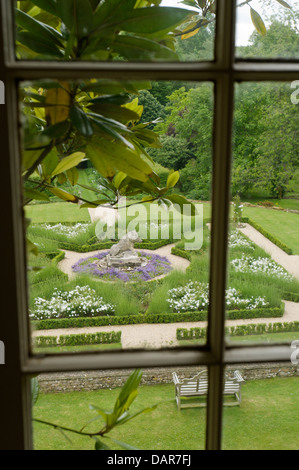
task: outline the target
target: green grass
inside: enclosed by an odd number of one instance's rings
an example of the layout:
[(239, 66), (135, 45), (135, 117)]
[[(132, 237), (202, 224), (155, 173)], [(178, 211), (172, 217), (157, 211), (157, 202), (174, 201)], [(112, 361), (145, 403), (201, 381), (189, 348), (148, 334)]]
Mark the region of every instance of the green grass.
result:
[[(298, 340), (298, 333), (294, 332), (285, 332), (281, 333), (267, 333), (259, 335), (235, 336), (230, 336), (226, 338), (227, 342), (232, 343), (232, 342), (237, 343), (243, 343), (241, 344), (247, 343), (249, 344), (254, 343), (290, 343), (295, 340)], [(179, 340), (179, 346), (183, 347), (186, 346), (193, 346), (205, 344), (205, 339), (201, 338), (202, 339), (183, 340)]]
[[(223, 446), (224, 450), (298, 450), (298, 416), (295, 410), (299, 408), (298, 377), (291, 378), (279, 378), (246, 382), (242, 389), (243, 400), (241, 407), (224, 407)], [(205, 446), (206, 408), (187, 408), (178, 413), (174, 399), (174, 385), (159, 385), (157, 386), (141, 386), (137, 398), (132, 407), (132, 412), (159, 403), (158, 408), (152, 412), (138, 417), (126, 425), (120, 426), (111, 432), (111, 437), (130, 444), (142, 450), (202, 450)], [(40, 394), (34, 409), (34, 417), (63, 426), (79, 429), (95, 416), (95, 412), (89, 409), (89, 404), (95, 405), (107, 410), (112, 408), (120, 389), (100, 390), (93, 392), (80, 392), (57, 394)], [(72, 442), (68, 441), (59, 431), (38, 423), (34, 423), (34, 444), (36, 450), (88, 450), (94, 448), (94, 440), (67, 433)], [(87, 431), (94, 432), (102, 428), (102, 420), (89, 424)], [(117, 449), (112, 443), (112, 449)]]
[(60, 346), (46, 347), (34, 348), (34, 354), (39, 354), (43, 353), (48, 354), (74, 353), (94, 351), (102, 351), (114, 349), (122, 349), (122, 345), (119, 343), (114, 343), (110, 344), (98, 344), (90, 345), (68, 346)]
[(51, 223), (58, 223), (65, 222), (69, 223), (86, 222), (90, 222), (90, 218), (89, 214), (88, 209), (84, 208), (82, 209), (77, 205), (71, 203), (63, 202), (56, 202), (58, 203), (40, 204), (30, 205), (25, 208), (26, 216), (27, 218), (31, 219), (33, 224)]
[(269, 232), (275, 237), (293, 250), (293, 254), (299, 255), (299, 245), (298, 241), (299, 227), (299, 215), (297, 214), (280, 211), (276, 211), (271, 209), (248, 207), (244, 207), (243, 215), (253, 220), (264, 229)]

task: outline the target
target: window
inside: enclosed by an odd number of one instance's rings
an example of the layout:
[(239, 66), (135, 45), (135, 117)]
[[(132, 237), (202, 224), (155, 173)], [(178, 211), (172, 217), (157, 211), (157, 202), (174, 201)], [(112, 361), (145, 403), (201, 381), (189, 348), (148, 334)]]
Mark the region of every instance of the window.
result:
[[(46, 372), (165, 366), (207, 366), (209, 373), (209, 390), (207, 414), (206, 448), (212, 450), (221, 449), (222, 419), (222, 381), (226, 365), (259, 362), (290, 362), (290, 349), (288, 344), (267, 344), (252, 346), (234, 346), (225, 344), (225, 299), (228, 233), (234, 92), (235, 84), (244, 81), (298, 81), (299, 71), (298, 61), (270, 62), (235, 60), (235, 36), (236, 0), (218, 1), (215, 46), (215, 60), (210, 62), (178, 63), (174, 62), (144, 63), (105, 62), (65, 63), (38, 61), (16, 61), (14, 57), (14, 26), (11, 2), (2, 0), (0, 15), (2, 30), (0, 38), (0, 78), (5, 85), (6, 105), (2, 107), (0, 116), (2, 157), (2, 241), (3, 253), (2, 264), (5, 268), (5, 275), (2, 279), (2, 310), (0, 318), (0, 335), (5, 347), (6, 364), (1, 366), (1, 391), (0, 410), (3, 433), (0, 446), (5, 449), (32, 449), (30, 390), (30, 377), (35, 374)], [(24, 221), (20, 202), (21, 198), (18, 138), (18, 110), (17, 87), (19, 81), (43, 78), (54, 78), (71, 79), (79, 77), (84, 78), (90, 77), (157, 80), (208, 81), (215, 83), (212, 218), (212, 232), (210, 278), (210, 301), (207, 346), (153, 351), (126, 351), (114, 353), (68, 355), (48, 357), (31, 356), (28, 351), (30, 343), (26, 312), (26, 280), (24, 246)]]

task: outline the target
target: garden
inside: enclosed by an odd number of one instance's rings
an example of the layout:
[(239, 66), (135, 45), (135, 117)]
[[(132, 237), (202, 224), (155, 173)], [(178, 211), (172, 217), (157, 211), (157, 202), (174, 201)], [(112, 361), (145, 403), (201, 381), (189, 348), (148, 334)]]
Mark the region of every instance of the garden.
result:
[[(47, 330), (97, 327), (100, 333), (101, 327), (113, 326), (112, 336), (101, 337), (73, 332), (67, 341), (61, 334), (59, 347), (74, 351), (86, 348), (122, 347), (119, 328), (124, 325), (196, 322), (201, 333), (177, 335), (178, 344), (186, 344), (186, 340), (204, 341), (206, 333), (205, 325), (209, 303), (209, 253), (210, 241), (209, 218), (203, 219), (203, 243), (199, 250), (185, 250), (185, 239), (174, 239), (172, 229), (167, 240), (161, 239), (161, 216), (156, 222), (159, 238), (154, 240), (146, 239), (134, 246), (141, 258), (147, 260), (147, 265), (124, 272), (114, 268), (106, 269), (100, 268), (98, 263), (109, 253), (109, 249), (118, 242), (110, 239), (98, 239), (95, 235), (97, 221), (80, 222), (81, 209), (66, 223), (51, 221), (51, 203), (42, 206), (50, 210), (44, 210), (44, 223), (35, 223), (34, 218), (35, 211), (40, 222), (39, 205), (30, 206), (32, 222), (28, 229), (28, 237), (39, 248), (38, 255), (30, 254), (30, 264), (33, 268), (28, 274), (30, 289), (30, 317), (37, 350), (43, 347), (48, 353), (60, 351), (56, 337), (47, 335)], [(281, 334), (292, 336), (299, 328), (299, 322), (285, 319), (285, 301), (299, 302), (299, 282), (268, 254), (242, 233), (232, 221), (229, 239), (229, 278), (226, 293), (227, 321), (238, 321), (252, 324), (245, 330), (239, 327), (239, 335), (231, 329), (226, 331), (229, 337), (256, 341), (268, 332), (274, 341)], [(173, 267), (168, 257), (156, 253), (166, 248), (173, 257), (188, 263), (184, 270)], [(62, 266), (65, 255), (75, 254), (78, 261), (71, 263), (71, 277), (63, 271)], [(54, 220), (60, 212), (64, 214), (66, 203), (55, 203)], [(203, 215), (209, 215), (208, 204), (204, 204)], [(150, 220), (137, 221), (150, 227)], [(277, 326), (273, 329), (266, 327), (269, 323)], [(128, 217), (127, 224), (132, 223), (132, 218)], [(255, 321), (260, 324), (258, 328), (254, 328)], [(276, 212), (276, 220), (282, 215)]]

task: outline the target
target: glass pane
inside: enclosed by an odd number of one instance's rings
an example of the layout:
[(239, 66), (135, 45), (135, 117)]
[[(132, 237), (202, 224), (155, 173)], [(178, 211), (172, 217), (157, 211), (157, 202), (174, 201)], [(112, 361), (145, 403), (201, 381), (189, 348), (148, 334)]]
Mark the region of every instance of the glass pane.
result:
[(236, 50), (237, 57), (244, 59), (299, 59), (299, 37), (298, 32), (299, 10), (299, 4), (297, 0), (284, 1), (272, 0), (265, 1), (257, 0), (246, 2), (239, 0), (237, 9)]
[(236, 86), (235, 118), (234, 129), (234, 160), (232, 176), (232, 196), (229, 250), (229, 281), (227, 295), (227, 332), (231, 341), (253, 342), (292, 341), (298, 337), (299, 304), (298, 235), (299, 224), (298, 147), (298, 105), (295, 98), (294, 83), (244, 83)]
[[(205, 403), (206, 386), (202, 377), (202, 396), (181, 397), (184, 407), (179, 410), (175, 399), (176, 395), (172, 374), (174, 372), (179, 381), (192, 378), (200, 371), (190, 368), (144, 369), (141, 382), (136, 381), (137, 386), (131, 388), (132, 394), (137, 388), (138, 394), (130, 406), (129, 415), (140, 414), (128, 422), (114, 428), (103, 436), (91, 434), (105, 431), (105, 415), (97, 413), (98, 407), (106, 412), (113, 410), (121, 388), (133, 371), (112, 371), (54, 374), (40, 375), (33, 383), (33, 390), (39, 385), (39, 391), (35, 396), (35, 403), (33, 407), (34, 428), (34, 450), (92, 450), (99, 442), (113, 450), (124, 450), (120, 443), (125, 443), (137, 449), (153, 451), (162, 450), (203, 450), (205, 445), (206, 410)], [(91, 420), (90, 424), (84, 428), (81, 435), (77, 432)], [(205, 375), (205, 369), (200, 369), (201, 376)], [(59, 432), (59, 426), (64, 428)], [(158, 464), (156, 459), (152, 464)], [(146, 413), (139, 413), (145, 409)], [(76, 434), (70, 430), (77, 430)], [(186, 457), (185, 464), (189, 463)], [(56, 430), (53, 425), (57, 425)]]
[[(208, 305), (209, 253), (210, 193), (212, 165), (213, 87), (210, 83), (159, 82), (154, 83), (99, 81), (60, 82), (44, 80), (20, 84), (23, 160), (24, 202), (27, 224), (30, 313), (35, 352), (54, 353), (113, 348), (149, 348), (174, 347), (205, 340)], [(201, 328), (200, 337), (188, 331), (195, 326)]]
[(216, 0), (206, 2), (170, 0), (130, 0), (125, 2), (119, 0), (109, 1), (76, 0), (69, 2), (16, 2), (15, 22), (16, 26), (16, 59), (23, 60), (100, 61), (122, 61), (145, 62), (168, 61), (205, 61), (214, 59), (214, 40)]
[[(299, 379), (296, 375), (296, 368), (291, 364), (255, 365), (239, 365), (235, 367), (231, 367), (226, 371), (234, 380), (226, 380), (225, 387), (225, 397), (223, 411), (223, 435), (222, 446), (223, 450), (298, 450), (298, 443), (295, 437), (298, 433), (298, 423), (297, 414), (293, 412), (298, 406), (298, 391)], [(236, 395), (228, 395), (235, 390)], [(239, 402), (236, 396), (241, 397)], [(237, 406), (226, 406), (233, 404)]]

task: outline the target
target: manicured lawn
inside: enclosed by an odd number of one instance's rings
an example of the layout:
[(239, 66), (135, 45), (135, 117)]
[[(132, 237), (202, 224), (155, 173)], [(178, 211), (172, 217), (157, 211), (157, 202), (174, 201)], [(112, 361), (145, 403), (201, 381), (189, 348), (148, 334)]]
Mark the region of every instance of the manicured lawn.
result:
[(34, 349), (34, 353), (37, 354), (43, 353), (48, 354), (75, 353), (90, 351), (97, 351), (101, 350), (102, 351), (114, 349), (122, 349), (122, 345), (119, 343), (114, 343), (110, 344), (102, 344), (71, 346), (66, 346), (48, 347), (42, 348), (42, 347)]
[[(223, 448), (229, 450), (298, 450), (298, 418), (299, 396), (298, 392), (299, 378), (279, 378), (247, 382), (242, 389), (243, 399), (241, 407), (224, 407)], [(157, 386), (141, 386), (137, 398), (132, 407), (132, 413), (148, 406), (161, 403), (155, 411), (142, 415), (111, 432), (111, 437), (130, 444), (142, 450), (204, 450), (206, 413), (205, 408), (187, 408), (178, 413), (174, 399), (174, 387), (170, 385), (159, 385)], [(89, 409), (89, 404), (95, 405), (107, 410), (112, 408), (120, 389), (60, 394), (40, 394), (34, 409), (34, 417), (64, 426), (79, 429), (95, 416), (95, 412)], [(34, 423), (34, 434), (35, 450), (75, 450), (92, 449), (94, 445), (92, 439), (66, 433), (73, 443), (70, 443), (59, 431), (38, 423)], [(101, 428), (103, 422), (99, 420), (89, 425), (86, 431), (95, 432)], [(108, 439), (104, 441), (108, 444)]]
[(88, 209), (84, 208), (82, 209), (77, 205), (71, 203), (57, 202), (59, 203), (41, 204), (31, 205), (26, 207), (26, 216), (31, 219), (33, 224), (48, 223), (57, 223), (66, 222), (71, 223), (86, 222), (90, 222), (90, 218), (89, 214)]
[(279, 240), (288, 246), (293, 250), (293, 254), (299, 255), (299, 246), (298, 242), (299, 230), (299, 215), (297, 214), (261, 208), (248, 207), (244, 207), (244, 217), (248, 217), (253, 220), (263, 228)]

